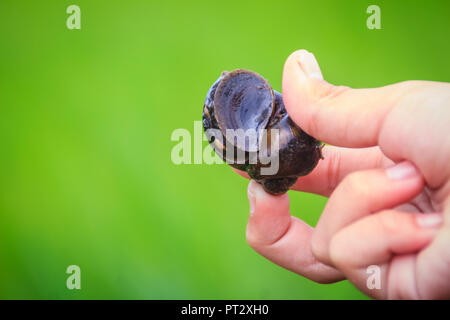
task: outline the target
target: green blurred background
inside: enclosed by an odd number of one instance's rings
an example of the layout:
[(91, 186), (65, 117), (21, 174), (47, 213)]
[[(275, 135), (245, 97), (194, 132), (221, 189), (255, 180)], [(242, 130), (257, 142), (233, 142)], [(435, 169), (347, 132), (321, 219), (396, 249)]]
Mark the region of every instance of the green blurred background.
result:
[[(293, 50), (305, 48), (316, 54), (327, 81), (357, 87), (378, 86), (409, 79), (449, 81), (449, 1), (177, 1), (18, 1), (0, 0), (0, 298), (55, 299), (107, 298), (118, 299), (329, 299), (366, 298), (347, 282), (330, 285), (316, 284), (270, 263), (251, 250), (244, 239), (248, 210), (245, 180), (232, 173), (226, 165), (174, 165), (169, 157), (176, 142), (169, 140), (174, 129), (186, 128), (193, 134), (193, 121), (201, 119), (202, 104), (208, 88), (223, 69), (246, 68), (262, 73), (279, 91), (284, 60)], [(314, 226), (326, 200), (315, 195), (290, 193), (293, 213)], [(66, 289), (66, 267), (72, 264), (81, 266), (82, 290)], [(368, 30), (366, 9), (371, 3), (381, 6), (382, 30)], [(72, 3), (81, 7), (81, 30), (68, 30), (66, 9)]]

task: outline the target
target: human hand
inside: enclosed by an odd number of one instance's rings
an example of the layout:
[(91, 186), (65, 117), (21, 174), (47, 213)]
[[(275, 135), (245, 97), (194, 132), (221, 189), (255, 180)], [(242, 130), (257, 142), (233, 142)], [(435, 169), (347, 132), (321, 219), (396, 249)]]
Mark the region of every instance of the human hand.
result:
[[(251, 180), (248, 190), (251, 211), (247, 229), (247, 242), (260, 254), (279, 265), (317, 282), (326, 283), (347, 279), (370, 297), (385, 299), (450, 299), (450, 85), (446, 83), (419, 81), (408, 81), (373, 89), (355, 89), (332, 85), (323, 80), (319, 65), (312, 54), (302, 49), (292, 54), (286, 61), (283, 76), (283, 97), (288, 114), (307, 133), (328, 144), (323, 150), (324, 158), (310, 174), (299, 179), (293, 189), (325, 196), (329, 199), (317, 225), (314, 229), (299, 219), (290, 215), (288, 194), (274, 196), (265, 192), (259, 184)], [(367, 285), (367, 266), (378, 265), (381, 271), (381, 289), (369, 289)]]

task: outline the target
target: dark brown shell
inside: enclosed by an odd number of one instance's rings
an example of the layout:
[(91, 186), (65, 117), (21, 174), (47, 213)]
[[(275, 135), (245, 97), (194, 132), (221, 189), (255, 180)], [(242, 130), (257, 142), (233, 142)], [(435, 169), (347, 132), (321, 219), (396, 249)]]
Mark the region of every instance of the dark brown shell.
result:
[[(210, 88), (205, 100), (203, 110), (203, 126), (210, 143), (218, 154), (233, 167), (247, 172), (251, 178), (262, 184), (265, 190), (272, 194), (280, 194), (286, 192), (296, 181), (299, 176), (305, 175), (312, 171), (322, 157), (321, 152), (321, 143), (307, 134), (291, 120), (285, 109), (281, 94), (273, 90), (268, 82), (263, 77), (252, 71), (239, 69), (231, 72), (223, 72)], [(267, 154), (271, 148), (270, 142), (266, 149), (261, 142), (263, 137), (259, 135), (254, 139), (240, 139), (234, 136), (230, 139), (227, 135), (228, 128), (234, 130), (241, 129), (245, 130), (252, 129), (260, 133), (261, 129), (267, 129), (268, 141), (272, 141), (270, 135), (270, 129), (279, 129), (279, 150), (278, 155), (279, 169), (275, 175), (263, 175), (261, 169), (268, 166), (263, 164), (258, 160), (250, 161), (258, 158), (262, 153)], [(234, 157), (227, 155), (225, 146), (227, 143), (232, 145)], [(221, 137), (217, 138), (209, 133), (215, 130), (220, 130)], [(238, 158), (238, 153), (244, 157)]]
[[(265, 79), (258, 75), (242, 70), (236, 70), (225, 75), (218, 85), (214, 96), (215, 116), (221, 131), (225, 133), (227, 129), (235, 130), (240, 129), (246, 130), (251, 129), (257, 130), (266, 128), (274, 109), (274, 96), (269, 83)], [(259, 150), (258, 141), (240, 141), (236, 138), (233, 144), (240, 149), (249, 152), (253, 152)]]

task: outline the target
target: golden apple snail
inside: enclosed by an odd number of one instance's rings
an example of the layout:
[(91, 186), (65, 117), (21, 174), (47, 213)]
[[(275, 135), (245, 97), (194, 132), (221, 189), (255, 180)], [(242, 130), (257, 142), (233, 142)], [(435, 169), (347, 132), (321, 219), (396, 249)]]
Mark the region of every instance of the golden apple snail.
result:
[[(247, 172), (250, 177), (262, 185), (265, 190), (272, 194), (281, 194), (286, 192), (297, 180), (299, 176), (303, 176), (311, 172), (322, 157), (321, 151), (323, 144), (307, 134), (292, 121), (285, 109), (281, 94), (271, 88), (270, 84), (261, 75), (249, 70), (238, 69), (230, 72), (223, 72), (208, 91), (203, 108), (203, 126), (210, 144), (219, 156), (234, 168)], [(262, 160), (268, 157), (272, 161), (276, 160), (278, 164), (276, 172), (267, 173), (271, 164)], [(241, 137), (242, 133), (255, 132), (255, 136), (247, 136)], [(276, 140), (274, 133), (277, 133)]]

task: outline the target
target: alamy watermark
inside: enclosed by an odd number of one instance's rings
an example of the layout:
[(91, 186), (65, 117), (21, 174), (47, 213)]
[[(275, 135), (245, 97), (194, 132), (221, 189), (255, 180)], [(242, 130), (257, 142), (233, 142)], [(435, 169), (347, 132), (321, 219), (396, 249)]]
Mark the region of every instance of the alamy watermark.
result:
[(376, 29), (381, 29), (381, 10), (379, 6), (377, 5), (371, 5), (366, 9), (366, 13), (371, 15), (366, 19), (366, 24), (367, 28), (371, 30)]
[(77, 5), (69, 5), (66, 10), (66, 13), (71, 15), (67, 18), (66, 23), (66, 25), (69, 30), (77, 29), (81, 29), (81, 10), (79, 6)]
[[(177, 165), (184, 164), (220, 164), (224, 163), (231, 164), (261, 164), (261, 175), (274, 175), (278, 173), (279, 167), (279, 158), (280, 138), (278, 129), (262, 129), (258, 130), (252, 129), (227, 129), (224, 137), (222, 131), (218, 129), (208, 129), (203, 133), (202, 121), (194, 121), (194, 133), (192, 138), (190, 131), (184, 128), (175, 129), (171, 135), (171, 141), (179, 142), (171, 149), (171, 159), (173, 163)], [(212, 143), (204, 147), (204, 141), (212, 141)]]
[(79, 290), (81, 289), (81, 270), (79, 266), (77, 265), (69, 265), (66, 270), (66, 273), (70, 275), (69, 276), (66, 281), (66, 285), (67, 289), (72, 290), (76, 289)]
[(377, 265), (371, 265), (367, 267), (366, 272), (369, 275), (367, 279), (366, 284), (367, 288), (371, 290), (375, 289), (380, 290), (381, 288), (381, 268)]

